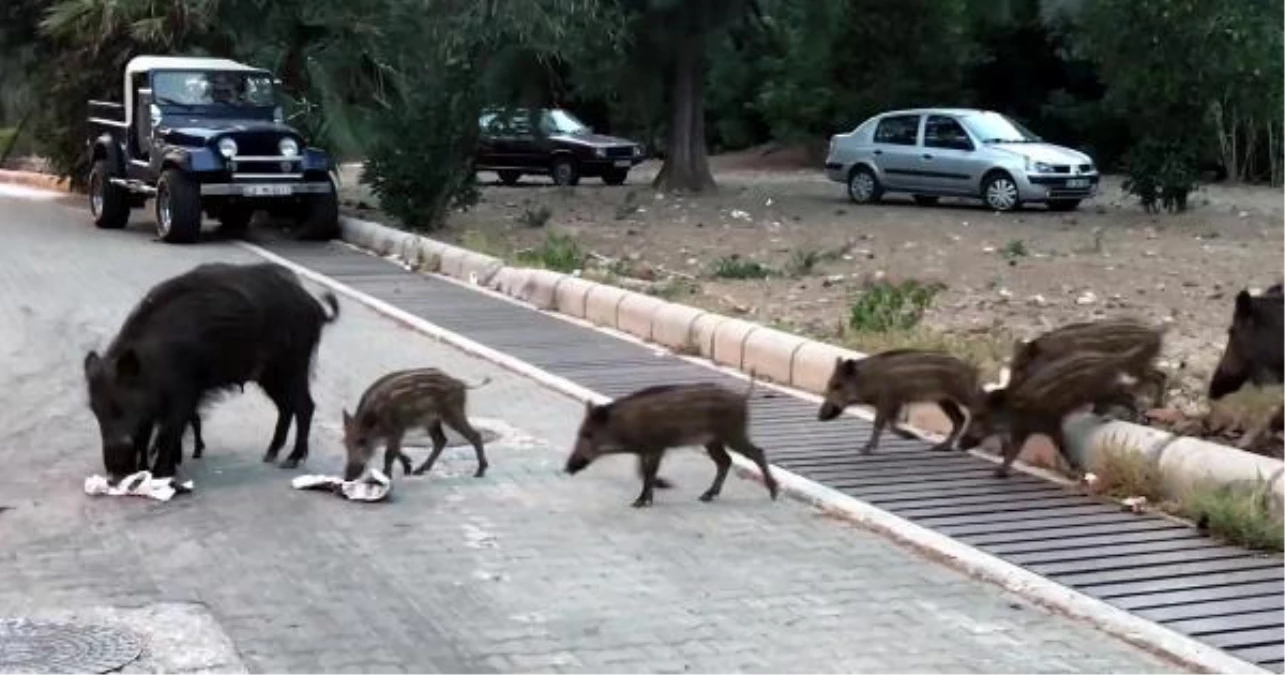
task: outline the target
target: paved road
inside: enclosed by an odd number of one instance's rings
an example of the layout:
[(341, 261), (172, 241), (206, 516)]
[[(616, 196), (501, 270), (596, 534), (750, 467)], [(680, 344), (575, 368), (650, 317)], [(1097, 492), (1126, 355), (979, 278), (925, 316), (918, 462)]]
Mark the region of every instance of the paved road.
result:
[(103, 347), (133, 304), (152, 283), (207, 260), (251, 261), (252, 254), (225, 242), (183, 248), (153, 243), (143, 227), (125, 232), (94, 232), (85, 213), (65, 205), (0, 198), (0, 368), (7, 384), (0, 392), (0, 506), (13, 507), (0, 513), (0, 615), (190, 602), (205, 610), (226, 633), (249, 670), (330, 672), (685, 671), (1155, 672), (1173, 667), (1084, 625), (1054, 615), (789, 500), (772, 503), (758, 484), (731, 478), (720, 502), (706, 505), (695, 500), (712, 475), (709, 461), (689, 451), (666, 462), (666, 473), (679, 484), (647, 511), (627, 508), (638, 487), (630, 461), (604, 461), (572, 480), (558, 473), (583, 405), (425, 338), (350, 301), (322, 339), (314, 391), (319, 405), (308, 472), (337, 472), (342, 463), (337, 420), (368, 382), (392, 367), (433, 364), (467, 379), (495, 378), (472, 396), (471, 415), (508, 433), (488, 447), (492, 466), (485, 479), (474, 479), (471, 449), (450, 449), (430, 478), (397, 481), (394, 504), (360, 505), (289, 488), (290, 473), (259, 463), (275, 414), (263, 396), (249, 389), (206, 416), (206, 459), (184, 463), (198, 490), (169, 504), (87, 497), (80, 492), (84, 476), (101, 470), (95, 424), (87, 409), (80, 365), (86, 349)]

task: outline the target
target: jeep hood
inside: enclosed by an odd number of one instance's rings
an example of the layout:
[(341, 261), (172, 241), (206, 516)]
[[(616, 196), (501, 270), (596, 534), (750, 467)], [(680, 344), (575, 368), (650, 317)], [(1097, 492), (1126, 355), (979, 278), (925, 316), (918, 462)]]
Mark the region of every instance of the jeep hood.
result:
[(216, 136), (230, 132), (239, 133), (265, 133), (279, 136), (283, 135), (300, 136), (292, 126), (267, 120), (257, 119), (179, 116), (171, 116), (162, 120), (159, 130), (168, 134), (172, 134), (197, 141), (207, 141)]

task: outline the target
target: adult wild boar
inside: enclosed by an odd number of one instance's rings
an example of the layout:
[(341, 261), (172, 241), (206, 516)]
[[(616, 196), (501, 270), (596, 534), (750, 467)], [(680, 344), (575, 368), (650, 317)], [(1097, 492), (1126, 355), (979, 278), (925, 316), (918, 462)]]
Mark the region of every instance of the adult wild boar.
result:
[(311, 367), (323, 326), (337, 318), (339, 307), (333, 293), (321, 296), (331, 312), (306, 291), (293, 273), (275, 264), (204, 264), (154, 286), (126, 319), (120, 331), (102, 355), (90, 350), (83, 363), (91, 407), (100, 428), (104, 465), (110, 477), (119, 478), (136, 470), (136, 459), (143, 454), (154, 428), (158, 428), (154, 474), (161, 477), (173, 476), (180, 457), (182, 433), (201, 403), (220, 391), (255, 382), (276, 405), (279, 419), (263, 461), (274, 461), (284, 443), (292, 418), (296, 423), (295, 445), (282, 467), (291, 469), (307, 457), (310, 426), (315, 407), (310, 394)]
[(1211, 380), (1208, 395), (1211, 400), (1217, 400), (1238, 390), (1248, 381), (1257, 386), (1280, 383), (1285, 379), (1285, 298), (1280, 284), (1276, 284), (1257, 297), (1244, 290), (1236, 295), (1233, 315), (1224, 352)]

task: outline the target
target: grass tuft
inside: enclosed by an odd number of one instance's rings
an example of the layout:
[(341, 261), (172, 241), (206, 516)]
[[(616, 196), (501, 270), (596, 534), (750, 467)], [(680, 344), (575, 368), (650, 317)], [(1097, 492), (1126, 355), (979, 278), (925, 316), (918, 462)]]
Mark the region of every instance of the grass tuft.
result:
[(528, 265), (566, 273), (581, 269), (586, 255), (572, 236), (563, 234), (549, 234), (541, 245), (533, 249), (518, 251), (517, 260), (522, 263)]

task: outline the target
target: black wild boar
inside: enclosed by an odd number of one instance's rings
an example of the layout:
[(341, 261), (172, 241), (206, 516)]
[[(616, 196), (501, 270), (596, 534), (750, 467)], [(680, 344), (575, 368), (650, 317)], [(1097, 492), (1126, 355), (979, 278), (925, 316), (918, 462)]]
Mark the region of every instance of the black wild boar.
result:
[(1210, 382), (1208, 395), (1211, 400), (1217, 400), (1240, 389), (1247, 381), (1257, 386), (1280, 383), (1285, 379), (1285, 300), (1280, 284), (1276, 284), (1259, 296), (1252, 296), (1244, 289), (1236, 296), (1232, 319), (1224, 352)]
[(826, 388), (825, 399), (818, 413), (818, 420), (825, 421), (837, 418), (846, 407), (853, 404), (870, 405), (876, 409), (871, 436), (860, 452), (867, 455), (876, 448), (884, 428), (891, 423), (895, 434), (910, 438), (914, 436), (896, 426), (896, 420), (903, 406), (921, 402), (935, 402), (952, 421), (952, 431), (946, 439), (931, 448), (937, 451), (946, 451), (953, 447), (966, 427), (972, 411), (980, 404), (984, 393), (977, 368), (953, 356), (937, 351), (909, 349), (896, 349), (869, 356), (860, 360), (838, 358)]
[(996, 477), (1006, 477), (1013, 461), (1029, 437), (1034, 434), (1043, 434), (1049, 437), (1066, 459), (1075, 467), (1076, 462), (1066, 453), (1062, 425), (1065, 417), (1079, 408), (1104, 401), (1117, 401), (1131, 397), (1131, 387), (1122, 379), (1149, 348), (1145, 344), (1123, 354), (1085, 351), (1069, 353), (1047, 362), (1015, 385), (988, 392), (960, 441), (961, 448), (968, 449), (975, 447), (994, 434), (1001, 434), (1003, 462), (995, 471)]
[(204, 399), (218, 392), (255, 381), (278, 407), (278, 421), (263, 461), (274, 461), (284, 443), (292, 419), (296, 422), (295, 446), (281, 467), (292, 468), (307, 457), (310, 425), (315, 406), (310, 394), (311, 367), (324, 325), (337, 319), (339, 307), (334, 295), (328, 292), (321, 296), (331, 312), (306, 291), (294, 274), (278, 265), (207, 263), (156, 285), (129, 315), (115, 339), (102, 355), (90, 350), (83, 361), (91, 408), (99, 425), (107, 474), (116, 478), (134, 472), (137, 458), (144, 453), (154, 427), (158, 427), (155, 476), (173, 476), (179, 460), (182, 434)]
[[(1154, 390), (1153, 396), (1154, 406), (1164, 405), (1167, 375), (1152, 364), (1162, 349), (1165, 331), (1132, 318), (1116, 318), (1065, 325), (1041, 335), (1029, 342), (1017, 342), (1010, 366), (1009, 388), (1014, 386), (1043, 364), (1074, 352), (1089, 351), (1124, 353), (1143, 346), (1139, 359), (1125, 372), (1138, 380), (1139, 386), (1150, 385)], [(1100, 403), (1094, 407), (1096, 412), (1105, 412), (1105, 406)], [(1136, 413), (1137, 405), (1130, 403), (1128, 407)]]
[(664, 455), (668, 449), (687, 445), (703, 445), (716, 465), (716, 475), (712, 484), (700, 497), (700, 501), (710, 502), (720, 493), (732, 461), (726, 449), (733, 449), (756, 463), (773, 500), (777, 498), (778, 486), (770, 471), (763, 451), (748, 438), (748, 401), (755, 384), (752, 373), (749, 385), (745, 393), (737, 393), (711, 383), (654, 386), (642, 389), (603, 405), (586, 404), (586, 411), (578, 432), (574, 450), (566, 462), (565, 470), (573, 476), (604, 454), (631, 453), (638, 455), (643, 487), (633, 506), (644, 507), (652, 503), (653, 489), (669, 485), (659, 481), (657, 474)]
[(401, 444), (407, 429), (423, 425), (433, 442), (432, 454), (412, 473), (419, 475), (429, 471), (446, 445), (446, 437), (441, 425), (446, 424), (466, 438), (474, 447), (478, 465), (474, 477), (482, 477), (488, 467), (481, 436), (471, 425), (466, 415), (467, 391), (488, 384), (490, 377), (471, 387), (435, 368), (423, 368), (396, 371), (383, 376), (370, 385), (362, 396), (354, 413), (343, 410), (344, 439), (347, 455), (345, 480), (355, 480), (362, 475), (379, 442), (385, 444), (384, 471), (391, 479), (394, 460), (400, 461), (405, 474), (411, 473), (411, 460), (401, 451)]

